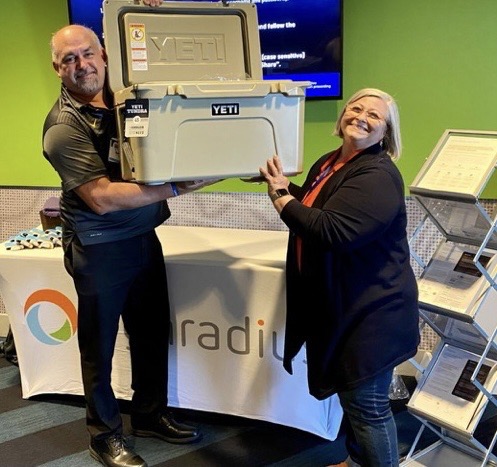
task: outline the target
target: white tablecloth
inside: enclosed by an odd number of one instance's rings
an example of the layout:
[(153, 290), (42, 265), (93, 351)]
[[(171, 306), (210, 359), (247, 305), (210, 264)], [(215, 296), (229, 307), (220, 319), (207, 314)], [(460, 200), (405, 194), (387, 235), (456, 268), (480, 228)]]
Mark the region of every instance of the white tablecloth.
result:
[[(163, 246), (169, 282), (172, 313), (172, 337), (170, 351), (169, 400), (171, 406), (223, 413), (264, 420), (298, 428), (331, 440), (336, 438), (342, 414), (336, 395), (325, 401), (317, 401), (308, 394), (304, 350), (295, 358), (293, 377), (284, 371), (281, 361), (283, 347), (285, 307), (284, 284), (284, 268), (287, 234), (283, 232), (187, 227), (160, 226), (157, 230)], [(23, 398), (45, 393), (83, 394), (76, 337), (76, 295), (72, 281), (63, 266), (61, 248), (7, 251), (3, 244), (0, 253), (0, 292), (8, 313), (16, 344), (21, 374)], [(113, 386), (117, 396), (124, 399), (131, 398), (129, 357), (126, 334), (120, 331), (114, 357)]]

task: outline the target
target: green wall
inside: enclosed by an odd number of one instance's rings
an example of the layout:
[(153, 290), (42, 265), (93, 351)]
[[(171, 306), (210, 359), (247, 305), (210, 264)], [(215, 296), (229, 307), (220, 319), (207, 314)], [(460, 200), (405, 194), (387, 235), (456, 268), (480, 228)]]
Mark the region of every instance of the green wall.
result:
[[(400, 106), (404, 153), (398, 164), (408, 186), (412, 181), (445, 129), (497, 130), (497, 0), (344, 0), (344, 97), (363, 87), (378, 87), (394, 95)], [(0, 165), (0, 186), (28, 186), (59, 187), (58, 178), (41, 154), (41, 127), (45, 116), (59, 92), (59, 81), (51, 67), (48, 43), (52, 32), (67, 23), (66, 0), (17, 0), (13, 2), (2, 1), (0, 5), (0, 25), (2, 32), (2, 48), (0, 54), (0, 87), (2, 91), (0, 121), (1, 136)], [(339, 144), (340, 140), (330, 135), (342, 101), (312, 101), (306, 103), (305, 136), (305, 171), (318, 156)], [(263, 186), (251, 185), (235, 180), (227, 180), (215, 187), (227, 191), (263, 191)]]

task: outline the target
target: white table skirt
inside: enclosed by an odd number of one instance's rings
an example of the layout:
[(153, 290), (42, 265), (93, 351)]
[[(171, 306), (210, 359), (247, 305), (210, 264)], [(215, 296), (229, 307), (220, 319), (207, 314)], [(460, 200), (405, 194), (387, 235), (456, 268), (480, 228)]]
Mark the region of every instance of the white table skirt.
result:
[[(169, 400), (170, 406), (230, 414), (268, 421), (301, 429), (331, 440), (336, 438), (342, 415), (337, 396), (318, 402), (308, 394), (304, 350), (295, 358), (293, 376), (286, 373), (281, 362), (283, 346), (285, 307), (284, 274), (287, 232), (191, 227), (160, 226), (157, 230), (163, 247), (168, 275), (172, 316), (172, 337), (170, 353)], [(72, 280), (63, 268), (62, 248), (7, 251), (3, 244), (0, 253), (0, 292), (8, 313), (17, 349), (24, 399), (39, 394), (55, 393), (79, 395), (83, 394), (76, 335), (77, 329), (76, 295)], [(130, 400), (130, 367), (127, 337), (121, 329), (117, 340), (112, 378), (116, 397)]]

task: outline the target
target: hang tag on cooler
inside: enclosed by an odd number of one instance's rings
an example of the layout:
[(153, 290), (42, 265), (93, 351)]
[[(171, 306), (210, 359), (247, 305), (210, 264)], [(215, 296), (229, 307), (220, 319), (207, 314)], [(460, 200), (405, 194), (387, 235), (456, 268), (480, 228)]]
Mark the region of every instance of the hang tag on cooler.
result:
[(144, 137), (148, 136), (149, 126), (149, 101), (146, 99), (129, 99), (125, 101), (124, 119), (125, 117), (125, 137)]

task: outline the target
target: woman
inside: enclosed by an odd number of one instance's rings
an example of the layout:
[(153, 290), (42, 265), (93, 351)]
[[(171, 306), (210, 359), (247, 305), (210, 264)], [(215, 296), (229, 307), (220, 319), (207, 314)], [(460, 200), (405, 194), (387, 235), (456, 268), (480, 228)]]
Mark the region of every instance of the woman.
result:
[(287, 258), (287, 316), (283, 367), (292, 374), (292, 360), (305, 343), (306, 347), (309, 393), (320, 400), (337, 393), (343, 409), (347, 448), (351, 461), (363, 466), (398, 466), (398, 453), (396, 428), (388, 396), (388, 390), (394, 367), (415, 355), (419, 341), (416, 279), (411, 268), (406, 231), (407, 219), (402, 177), (393, 162), (401, 155), (401, 142), (397, 104), (391, 96), (377, 89), (362, 89), (351, 97), (339, 115), (334, 134), (342, 138), (342, 146), (320, 158), (312, 167), (302, 187), (293, 184), (284, 176), (280, 159), (274, 155), (260, 171), (268, 185), (268, 192), (281, 218), (290, 230)]

